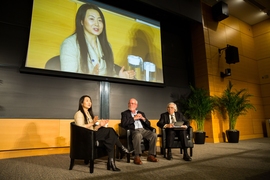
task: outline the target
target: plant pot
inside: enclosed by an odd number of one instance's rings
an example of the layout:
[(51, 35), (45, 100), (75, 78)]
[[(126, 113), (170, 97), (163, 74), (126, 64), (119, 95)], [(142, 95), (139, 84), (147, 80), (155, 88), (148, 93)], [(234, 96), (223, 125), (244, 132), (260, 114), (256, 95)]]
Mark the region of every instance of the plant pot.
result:
[(226, 130), (226, 134), (228, 142), (231, 143), (238, 143), (239, 141), (239, 134), (240, 134), (238, 130)]
[(204, 144), (205, 142), (205, 134), (207, 133), (203, 132), (194, 132), (194, 143), (197, 144)]

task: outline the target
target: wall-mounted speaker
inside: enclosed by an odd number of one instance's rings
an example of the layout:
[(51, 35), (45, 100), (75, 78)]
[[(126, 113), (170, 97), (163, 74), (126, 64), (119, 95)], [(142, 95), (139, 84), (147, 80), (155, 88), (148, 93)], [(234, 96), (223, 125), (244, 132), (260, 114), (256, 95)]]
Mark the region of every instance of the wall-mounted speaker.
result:
[(220, 76), (223, 78), (228, 77), (226, 76), (231, 76), (231, 70), (232, 69), (229, 68), (225, 69), (225, 74), (224, 72), (220, 72)]
[(228, 45), (225, 51), (225, 55), (226, 63), (229, 64), (234, 64), (238, 62), (239, 62), (239, 58), (238, 49), (237, 47)]
[(221, 1), (218, 2), (214, 5), (212, 7), (212, 16), (215, 21), (221, 21), (227, 18), (228, 16), (229, 18), (229, 13), (228, 6), (225, 2)]

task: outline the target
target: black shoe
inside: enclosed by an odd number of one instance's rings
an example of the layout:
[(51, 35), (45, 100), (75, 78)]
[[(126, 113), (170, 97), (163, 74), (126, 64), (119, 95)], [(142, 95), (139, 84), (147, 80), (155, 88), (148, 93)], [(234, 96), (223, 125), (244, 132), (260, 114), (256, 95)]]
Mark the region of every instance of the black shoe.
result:
[(183, 159), (186, 161), (191, 161), (193, 159), (188, 155), (184, 155)]
[(107, 166), (107, 170), (110, 170), (112, 168), (113, 171), (122, 171), (120, 169), (116, 167), (115, 162), (113, 158), (109, 159), (108, 158)]

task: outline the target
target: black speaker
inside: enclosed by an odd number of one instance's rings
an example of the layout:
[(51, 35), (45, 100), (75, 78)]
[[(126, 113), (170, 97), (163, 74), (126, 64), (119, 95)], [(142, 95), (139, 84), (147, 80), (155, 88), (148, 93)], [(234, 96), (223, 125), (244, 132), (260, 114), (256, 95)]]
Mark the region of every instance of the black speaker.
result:
[(239, 62), (239, 58), (238, 49), (237, 47), (228, 45), (226, 49), (225, 57), (227, 65), (228, 64), (234, 64), (238, 62)]
[(228, 5), (224, 2), (222, 1), (217, 2), (215, 5), (212, 6), (212, 15), (214, 20), (217, 21), (221, 21), (227, 18), (228, 17), (229, 17)]

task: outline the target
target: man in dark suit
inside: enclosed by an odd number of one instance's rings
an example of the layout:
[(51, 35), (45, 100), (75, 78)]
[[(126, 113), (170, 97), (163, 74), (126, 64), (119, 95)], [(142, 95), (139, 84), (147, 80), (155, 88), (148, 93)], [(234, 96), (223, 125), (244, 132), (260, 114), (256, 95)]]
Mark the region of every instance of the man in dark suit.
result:
[[(182, 113), (177, 111), (177, 107), (175, 103), (171, 102), (167, 105), (167, 112), (161, 114), (160, 117), (159, 121), (157, 122), (157, 126), (161, 128), (165, 128), (166, 134), (166, 146), (168, 150), (167, 153), (167, 159), (170, 160), (172, 159), (171, 148), (173, 144), (175, 137), (176, 136), (177, 136), (181, 143), (181, 147), (183, 148), (184, 152), (183, 159), (186, 161), (190, 161), (192, 160), (187, 151), (188, 140), (187, 139), (187, 130), (190, 124), (189, 122)], [(175, 122), (179, 122), (182, 121), (184, 125), (181, 125), (181, 128), (185, 130), (174, 130), (175, 124)]]
[(153, 162), (157, 162), (159, 160), (155, 157), (156, 155), (156, 150), (157, 134), (153, 132), (151, 126), (150, 127), (150, 122), (142, 111), (138, 111), (137, 109), (138, 103), (136, 99), (132, 98), (131, 98), (128, 103), (128, 110), (125, 111), (121, 113), (121, 124), (125, 129), (129, 129), (131, 130), (132, 140), (135, 155), (134, 160), (134, 164), (141, 165), (142, 163), (140, 157), (142, 153), (141, 146), (141, 142), (143, 138), (145, 138), (149, 140), (149, 149), (148, 154), (147, 161)]

